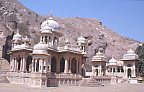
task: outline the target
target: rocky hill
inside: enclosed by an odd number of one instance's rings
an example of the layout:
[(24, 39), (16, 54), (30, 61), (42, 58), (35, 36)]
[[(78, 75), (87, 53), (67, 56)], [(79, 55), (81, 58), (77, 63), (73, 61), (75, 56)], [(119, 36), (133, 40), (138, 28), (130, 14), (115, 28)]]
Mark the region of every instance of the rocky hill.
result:
[[(111, 58), (112, 54), (116, 59), (121, 59), (124, 53), (130, 48), (135, 49), (140, 42), (135, 41), (135, 40), (124, 37), (109, 29), (102, 25), (102, 22), (97, 19), (89, 18), (69, 17), (53, 17), (60, 25), (60, 31), (65, 34), (64, 35), (64, 36), (60, 38), (60, 45), (62, 46), (67, 38), (69, 38), (71, 42), (71, 44), (76, 44), (76, 39), (82, 35), (87, 39), (88, 43), (87, 52), (90, 57), (87, 61), (87, 67), (89, 70), (91, 65), (90, 61), (91, 57), (99, 50), (104, 51), (106, 58), (107, 56), (107, 60)], [(3, 57), (9, 59), (9, 55), (6, 54), (7, 51), (11, 49), (11, 45), (10, 41), (12, 38), (17, 29), (20, 29), (20, 33), (24, 36), (26, 36), (26, 35), (31, 38), (32, 46), (37, 43), (38, 43), (40, 34), (40, 24), (45, 20), (49, 18), (49, 16), (46, 16), (37, 14), (31, 10), (30, 10), (24, 6), (19, 2), (16, 0), (0, 0), (0, 45), (4, 47), (3, 48), (4, 52)]]

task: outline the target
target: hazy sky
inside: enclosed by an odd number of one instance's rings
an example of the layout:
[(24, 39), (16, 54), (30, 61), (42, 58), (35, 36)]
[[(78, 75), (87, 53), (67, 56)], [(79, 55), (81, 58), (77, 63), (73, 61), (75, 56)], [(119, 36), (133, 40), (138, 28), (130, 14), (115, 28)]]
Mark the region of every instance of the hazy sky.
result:
[(95, 18), (100, 20), (101, 21), (102, 21), (103, 26), (105, 26), (110, 29), (116, 32), (121, 35), (143, 42), (144, 42), (144, 0), (18, 0), (28, 8), (39, 14), (44, 15), (49, 15), (51, 10), (53, 11), (53, 16), (60, 17), (76, 17), (91, 18)]

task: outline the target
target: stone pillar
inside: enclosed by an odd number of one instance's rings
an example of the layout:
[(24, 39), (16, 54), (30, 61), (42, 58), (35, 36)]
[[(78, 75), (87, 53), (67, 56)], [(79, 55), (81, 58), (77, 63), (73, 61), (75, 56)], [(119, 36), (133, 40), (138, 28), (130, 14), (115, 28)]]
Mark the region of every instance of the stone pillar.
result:
[(127, 76), (127, 69), (126, 67), (125, 78), (129, 78)]
[(136, 77), (135, 66), (135, 62), (133, 62), (133, 71), (130, 72), (133, 72), (133, 76), (131, 77)]
[(47, 74), (48, 70), (48, 60), (44, 62), (46, 63), (45, 70), (47, 71), (45, 71)]
[(113, 67), (112, 69), (112, 76), (114, 76)]
[(39, 69), (38, 72), (41, 72), (41, 64), (42, 60), (38, 60), (40, 61), (36, 63), (39, 63), (39, 67), (38, 65)]
[(17, 65), (16, 56), (14, 61), (15, 63), (14, 69), (16, 72), (17, 68)]
[(22, 57), (20, 63), (21, 61), (20, 65), (21, 63), (20, 67), (20, 71), (22, 71), (23, 67), (23, 59)]
[(35, 72), (38, 72), (36, 71), (37, 63), (37, 58), (35, 61)]
[(100, 77), (102, 75), (101, 71), (102, 73), (102, 66), (100, 62), (99, 67), (99, 72), (100, 70), (99, 75)]
[(71, 73), (71, 59), (70, 62), (69, 60), (70, 64), (69, 67), (70, 65), (69, 69), (69, 73)]
[(12, 71), (14, 71), (14, 55), (12, 58)]
[(68, 73), (68, 60), (65, 60), (65, 68), (64, 73)]
[(34, 72), (34, 58), (32, 61), (32, 71), (30, 72)]
[(115, 68), (115, 73), (116, 75), (114, 76), (117, 76), (117, 68)]
[(27, 56), (23, 56), (23, 70), (21, 71), (25, 72), (26, 70), (26, 64), (25, 57)]
[(44, 60), (41, 60), (41, 72), (43, 72), (44, 62)]

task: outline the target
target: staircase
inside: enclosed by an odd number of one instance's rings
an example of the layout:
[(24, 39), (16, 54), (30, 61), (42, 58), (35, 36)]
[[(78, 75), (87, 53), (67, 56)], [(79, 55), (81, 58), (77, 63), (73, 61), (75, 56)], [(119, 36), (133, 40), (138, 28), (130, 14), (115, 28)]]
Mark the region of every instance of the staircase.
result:
[(77, 82), (76, 85), (76, 86), (80, 86), (93, 87), (99, 87), (104, 86), (104, 85), (94, 79), (88, 78), (83, 78), (83, 79)]
[(0, 74), (0, 83), (10, 83), (6, 76), (7, 75), (4, 75)]

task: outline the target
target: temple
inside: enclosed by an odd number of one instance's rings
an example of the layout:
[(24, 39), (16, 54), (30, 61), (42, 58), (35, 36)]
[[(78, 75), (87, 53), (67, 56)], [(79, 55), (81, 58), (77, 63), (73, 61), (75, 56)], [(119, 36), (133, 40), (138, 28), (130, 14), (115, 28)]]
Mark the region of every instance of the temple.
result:
[(39, 43), (37, 44), (32, 48), (30, 48), (30, 42), (28, 37), (23, 38), (19, 33), (19, 29), (17, 32), (13, 37), (12, 44), (12, 49), (10, 52), (11, 61), (10, 62), (10, 68), (9, 79), (11, 83), (22, 83), (28, 85), (40, 87), (45, 86), (57, 86), (61, 84), (67, 84), (71, 85), (78, 81), (79, 80), (84, 76), (85, 76), (85, 64), (87, 56), (86, 55), (86, 44), (87, 46), (86, 40), (83, 36), (79, 37), (77, 41), (77, 46), (76, 44), (75, 48), (70, 46), (70, 43), (68, 39), (65, 42), (65, 46), (61, 47), (59, 47), (59, 37), (62, 37), (63, 35), (64, 34), (59, 31), (59, 24), (52, 18), (52, 14), (51, 12), (50, 18), (45, 21), (41, 24), (41, 31), (40, 29), (41, 34)]
[[(87, 52), (87, 43), (86, 39), (82, 36), (81, 36), (77, 39), (77, 43), (75, 47), (71, 47), (69, 40), (69, 39), (65, 40), (65, 45), (62, 47), (59, 46), (59, 38), (63, 36), (63, 33), (60, 32), (59, 24), (52, 18), (52, 11), (50, 17), (50, 18), (45, 21), (41, 24), (41, 28), (40, 32), (41, 34), (39, 42), (32, 48), (31, 48), (30, 44), (30, 40), (27, 36), (22, 38), (22, 34), (21, 36), (18, 29), (17, 32), (13, 37), (12, 42), (12, 48), (10, 52), (9, 51), (10, 57), (10, 70), (7, 77), (10, 82), (10, 83), (23, 84), (35, 87), (55, 87), (63, 85), (74, 85), (93, 86), (102, 85), (99, 83), (104, 83), (102, 84), (109, 83), (113, 84), (122, 83), (138, 83), (139, 65), (138, 60), (139, 62), (138, 56), (132, 49), (128, 50), (121, 60), (116, 60), (112, 55), (112, 58), (108, 61), (101, 51), (97, 52), (95, 56), (93, 56), (91, 61), (92, 63), (92, 71), (90, 76), (84, 75), (86, 74), (86, 70), (85, 66), (87, 57), (88, 59)], [(84, 78), (86, 77), (90, 77), (88, 79)]]

